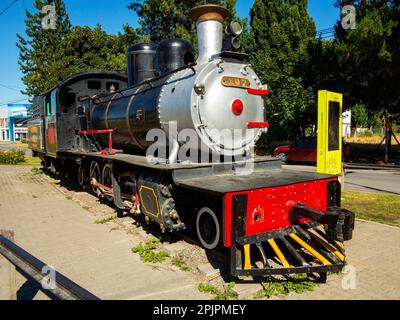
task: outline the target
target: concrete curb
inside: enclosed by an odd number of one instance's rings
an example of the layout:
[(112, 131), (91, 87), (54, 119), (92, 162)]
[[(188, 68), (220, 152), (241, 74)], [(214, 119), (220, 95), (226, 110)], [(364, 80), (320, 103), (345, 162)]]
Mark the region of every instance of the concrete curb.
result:
[(377, 225), (382, 226), (388, 227), (392, 229), (399, 230), (400, 232), (400, 227), (390, 225), (386, 224), (373, 221), (362, 219), (356, 218), (356, 222), (357, 221), (373, 224)]
[(379, 165), (361, 164), (346, 164), (345, 167), (347, 169), (356, 169), (375, 170), (385, 170), (390, 171), (394, 170), (395, 171), (399, 170), (400, 172), (400, 166), (398, 165)]

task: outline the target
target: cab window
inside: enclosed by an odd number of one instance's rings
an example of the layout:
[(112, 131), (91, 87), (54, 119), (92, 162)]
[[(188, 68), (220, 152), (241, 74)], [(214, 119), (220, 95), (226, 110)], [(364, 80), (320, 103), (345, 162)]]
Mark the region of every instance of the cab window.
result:
[(49, 116), (56, 115), (56, 109), (57, 95), (57, 91), (50, 92), (52, 93), (47, 94), (44, 100), (45, 102), (45, 112), (46, 116)]
[(102, 88), (102, 84), (101, 81), (90, 80), (87, 82), (88, 88), (88, 89), (93, 90), (100, 90)]
[(54, 90), (51, 94), (51, 115), (56, 115), (57, 99), (57, 90)]

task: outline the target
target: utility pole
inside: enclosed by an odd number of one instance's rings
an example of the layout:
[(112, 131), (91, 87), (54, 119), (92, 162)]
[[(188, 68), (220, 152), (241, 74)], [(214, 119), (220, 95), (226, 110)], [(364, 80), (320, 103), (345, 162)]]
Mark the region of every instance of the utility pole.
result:
[(384, 124), (386, 137), (385, 154), (385, 162), (388, 163), (391, 152), (391, 146), (392, 128), (392, 122), (390, 118), (389, 117), (385, 117), (384, 120)]
[(378, 147), (379, 148), (382, 144), (385, 140), (386, 141), (385, 146), (385, 162), (388, 163), (390, 158), (391, 152), (391, 145), (392, 135), (395, 139), (396, 141), (400, 146), (400, 143), (397, 138), (394, 132), (393, 131), (393, 124), (392, 117), (390, 116), (384, 116), (383, 119), (385, 131), (385, 135)]

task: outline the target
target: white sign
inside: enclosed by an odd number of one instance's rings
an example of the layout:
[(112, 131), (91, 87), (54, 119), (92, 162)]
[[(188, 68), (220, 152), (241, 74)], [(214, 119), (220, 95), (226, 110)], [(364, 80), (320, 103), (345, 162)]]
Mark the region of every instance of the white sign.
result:
[(351, 125), (352, 114), (351, 110), (349, 110), (343, 113), (343, 125)]
[(344, 112), (342, 116), (343, 120), (343, 122), (342, 127), (343, 127), (342, 131), (343, 137), (347, 138), (351, 136), (351, 126), (352, 114), (351, 110), (347, 110), (349, 111)]
[(17, 109), (12, 109), (10, 116), (13, 117), (25, 117), (27, 116), (27, 112), (26, 108), (15, 108)]

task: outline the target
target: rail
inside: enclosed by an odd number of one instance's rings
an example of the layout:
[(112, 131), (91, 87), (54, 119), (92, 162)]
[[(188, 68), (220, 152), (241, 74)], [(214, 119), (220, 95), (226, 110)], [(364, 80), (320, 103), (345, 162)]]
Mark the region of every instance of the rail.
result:
[[(100, 300), (100, 299), (60, 273), (54, 270), (54, 272), (51, 276), (51, 280), (55, 282), (51, 288), (41, 285), (42, 284), (49, 280), (49, 274), (44, 272), (44, 270), (49, 270), (49, 266), (32, 255), (14, 243), (14, 242), (2, 235), (4, 233), (0, 231), (0, 261), (2, 256), (12, 264), (19, 273), (28, 279), (31, 279), (37, 282), (41, 287), (41, 291), (51, 299), (56, 300)], [(10, 297), (17, 297), (14, 294)]]

